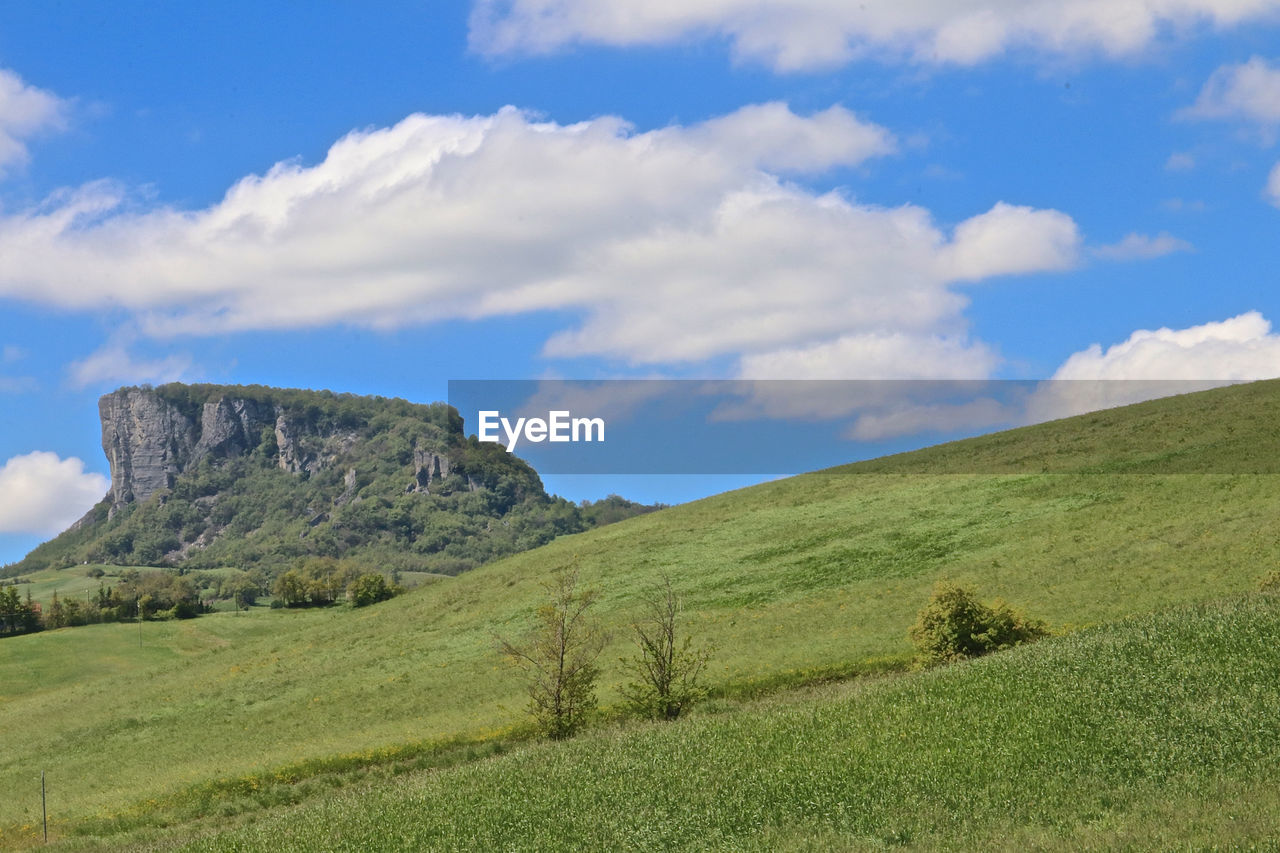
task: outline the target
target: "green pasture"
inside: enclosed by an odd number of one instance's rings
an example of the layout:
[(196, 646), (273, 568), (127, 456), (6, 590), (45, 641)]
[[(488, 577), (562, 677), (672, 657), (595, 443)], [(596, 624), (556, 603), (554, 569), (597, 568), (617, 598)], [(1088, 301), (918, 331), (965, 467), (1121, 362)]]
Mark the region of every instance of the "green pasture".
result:
[[(825, 677), (902, 670), (911, 659), (906, 630), (939, 577), (971, 583), (986, 600), (999, 596), (1060, 633), (1246, 592), (1280, 560), (1280, 490), (1275, 473), (1278, 385), (1263, 383), (1108, 412), (765, 484), (599, 528), (417, 589), (370, 608), (212, 614), (191, 621), (143, 624), (103, 624), (0, 640), (0, 729), (9, 734), (0, 763), (0, 845), (29, 843), (40, 770), (49, 772), (53, 828), (60, 838), (117, 826), (139, 843), (176, 815), (193, 790), (216, 780), (256, 779), (338, 757), (418, 752), (462, 738), (489, 744), (518, 733), (525, 717), (520, 677), (498, 656), (496, 635), (518, 635), (528, 626), (550, 573), (572, 565), (603, 594), (597, 613), (614, 638), (602, 657), (601, 704), (616, 707), (628, 628), (643, 595), (665, 572), (689, 608), (687, 629), (716, 648), (708, 682), (725, 696)], [(896, 729), (831, 729), (842, 714), (862, 725), (905, 701), (904, 731), (939, 734), (921, 708), (949, 717), (953, 702), (969, 703), (960, 723), (988, 712), (966, 673), (1001, 673), (1004, 708), (955, 749), (977, 761), (977, 750), (1047, 735), (1049, 728), (1004, 731), (1022, 714), (1086, 713), (1052, 691), (1111, 678), (1115, 697), (1142, 687), (1141, 654), (1107, 669), (1096, 650), (1128, 628), (1101, 628), (973, 665), (894, 680), (866, 694), (861, 683), (772, 708), (740, 736), (760, 739), (761, 751), (734, 756), (730, 735), (699, 727), (746, 724), (756, 716), (696, 720), (663, 729), (627, 728), (438, 773), (438, 779), (514, 791), (543, 770), (556, 778), (593, 749), (616, 750), (619, 774), (649, 745), (668, 762), (687, 759), (670, 795), (688, 794), (689, 817), (655, 838), (691, 848), (698, 833), (723, 831), (748, 846), (799, 846), (800, 839), (870, 845), (877, 838), (978, 840), (1016, 829), (1032, 842), (1099, 816), (1088, 828), (1107, 835), (1102, 801), (1076, 802), (1091, 779), (1118, 793), (1121, 780), (1101, 740), (1079, 766), (1048, 765), (1025, 792), (1005, 776), (1023, 760), (1010, 753), (987, 769), (944, 761), (925, 779), (924, 751), (889, 753), (920, 768), (913, 788), (889, 785), (878, 795), (874, 775), (853, 775), (870, 817), (763, 808), (767, 785), (715, 815), (689, 785), (754, 753), (762, 786), (773, 776), (797, 786), (783, 804), (812, 791), (820, 803), (855, 795), (851, 788), (806, 788), (785, 750), (804, 750), (835, 779), (846, 742), (861, 757)], [(380, 819), (422, 814), (405, 845), (431, 838), (463, 813), (444, 803), (424, 811), (414, 789), (443, 797), (430, 775), (372, 791), (371, 817), (357, 817), (345, 794), (309, 804), (321, 826), (350, 825), (353, 850)], [(1227, 727), (1221, 774), (1189, 775), (1184, 753), (1167, 767), (1168, 791), (1145, 769), (1134, 777), (1133, 808), (1156, 814), (1193, 795), (1192, 780), (1229, 789), (1249, 782), (1240, 731)], [(924, 801), (949, 785), (968, 792), (954, 803), (977, 811), (967, 830), (947, 829), (940, 812), (905, 821), (890, 805), (900, 795)], [(223, 839), (228, 845), (272, 846), (290, 818), (284, 812)], [(1246, 621), (1262, 637), (1275, 621), (1270, 605), (1249, 604), (1196, 618)], [(475, 808), (478, 831), (491, 832), (508, 806), (466, 795), (456, 808)], [(1186, 710), (1206, 728), (1238, 724), (1233, 701)], [(1035, 791), (1067, 798), (1061, 820), (1029, 805)], [(605, 785), (594, 808), (620, 810), (628, 788)], [(603, 824), (599, 838), (632, 839), (620, 816)], [(636, 807), (656, 820), (664, 807), (652, 798)], [(1193, 659), (1209, 661), (1228, 645), (1209, 645)], [(1153, 674), (1151, 700), (1173, 682)], [(529, 818), (529, 839), (552, 830)], [(691, 749), (705, 738), (723, 758)], [(1052, 669), (1074, 654), (1074, 669)], [(554, 798), (529, 809), (559, 808)], [(1028, 704), (1045, 690), (1048, 704)]]

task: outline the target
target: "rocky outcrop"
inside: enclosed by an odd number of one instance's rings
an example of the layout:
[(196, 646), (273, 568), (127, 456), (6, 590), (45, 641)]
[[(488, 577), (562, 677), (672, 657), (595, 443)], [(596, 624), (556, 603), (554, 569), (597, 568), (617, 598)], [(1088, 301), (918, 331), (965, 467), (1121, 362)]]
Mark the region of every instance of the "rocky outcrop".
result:
[(132, 501), (144, 501), (157, 491), (171, 487), (175, 477), (185, 469), (198, 442), (198, 431), (194, 424), (176, 407), (146, 389), (128, 388), (103, 396), (99, 402), (103, 448), (111, 467), (111, 515)]
[(431, 483), (449, 476), (451, 465), (449, 458), (427, 449), (415, 446), (414, 451), (415, 478), (407, 487), (405, 492), (429, 493)]
[(193, 450), (193, 458), (197, 460), (207, 457), (229, 457), (241, 455), (257, 447), (261, 442), (264, 428), (277, 424), (280, 417), (277, 407), (252, 400), (222, 397), (206, 402), (203, 406), (200, 429), (200, 438)]
[(344, 490), (335, 501), (335, 506), (340, 507), (354, 500), (360, 500), (356, 496), (358, 481), (355, 468), (349, 468), (344, 475)]
[[(207, 459), (214, 461), (242, 456), (262, 449), (271, 455), (271, 436), (274, 432), (275, 465), (285, 471), (306, 477), (337, 463), (353, 450), (359, 436), (349, 430), (325, 433), (295, 421), (283, 407), (267, 400), (224, 394), (200, 402), (187, 399), (185, 410), (150, 388), (123, 388), (99, 399), (103, 447), (111, 467), (110, 516), (132, 502), (144, 502), (158, 492), (172, 488), (177, 477)], [(447, 476), (450, 466), (448, 457), (431, 454), (422, 457), (425, 485), (435, 476)], [(354, 497), (355, 471), (348, 472), (343, 504)]]
[(302, 449), (299, 432), (284, 415), (280, 414), (277, 418), (275, 425), (275, 432), (277, 444), (278, 464), (281, 469), (295, 474), (299, 474), (309, 470), (315, 461), (313, 456), (309, 455)]

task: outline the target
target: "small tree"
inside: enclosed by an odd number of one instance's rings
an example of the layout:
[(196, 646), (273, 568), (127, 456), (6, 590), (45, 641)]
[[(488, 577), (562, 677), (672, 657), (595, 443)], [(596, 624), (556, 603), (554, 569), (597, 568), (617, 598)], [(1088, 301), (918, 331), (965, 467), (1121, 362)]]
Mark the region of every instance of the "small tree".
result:
[(607, 641), (607, 636), (589, 613), (600, 593), (593, 589), (578, 589), (578, 571), (574, 569), (558, 572), (548, 586), (549, 601), (537, 610), (537, 624), (522, 645), (499, 638), (503, 652), (528, 675), (529, 710), (543, 731), (554, 740), (570, 737), (581, 727), (587, 714), (597, 706), (594, 688), (599, 671), (594, 663)]
[(348, 585), (346, 592), (347, 597), (355, 607), (364, 607), (393, 597), (396, 593), (396, 588), (389, 584), (381, 573), (371, 572), (360, 575)]
[(926, 666), (974, 657), (1040, 638), (1048, 632), (1043, 622), (1030, 619), (1014, 611), (1005, 603), (997, 601), (991, 606), (983, 605), (970, 590), (953, 582), (941, 581), (936, 586), (929, 602), (919, 613), (916, 622), (909, 631), (918, 651), (918, 663)]
[(629, 662), (636, 680), (621, 691), (638, 713), (654, 719), (674, 720), (684, 710), (704, 696), (706, 691), (697, 683), (710, 654), (707, 648), (694, 648), (689, 634), (680, 639), (677, 623), (681, 609), (680, 602), (667, 575), (663, 573), (661, 586), (654, 589), (645, 602), (645, 617), (633, 624), (639, 655)]

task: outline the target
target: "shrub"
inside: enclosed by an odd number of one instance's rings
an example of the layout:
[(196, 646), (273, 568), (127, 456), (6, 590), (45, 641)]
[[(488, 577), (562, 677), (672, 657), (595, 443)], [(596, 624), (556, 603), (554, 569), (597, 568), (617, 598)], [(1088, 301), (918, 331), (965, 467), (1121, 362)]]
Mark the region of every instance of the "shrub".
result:
[(361, 607), (373, 604), (393, 597), (397, 591), (393, 586), (388, 584), (384, 576), (378, 573), (365, 573), (356, 578), (347, 588), (346, 595), (354, 606)]
[(910, 636), (918, 651), (917, 663), (925, 666), (959, 660), (1010, 647), (1042, 637), (1048, 632), (1043, 622), (1029, 619), (998, 600), (990, 606), (981, 603), (971, 590), (952, 582), (942, 581), (936, 585), (929, 602), (918, 614), (916, 623), (910, 628)]
[(1259, 591), (1266, 593), (1280, 593), (1280, 570), (1273, 570), (1259, 580)]
[(530, 712), (543, 733), (554, 739), (569, 738), (579, 729), (596, 706), (595, 684), (599, 671), (595, 662), (609, 639), (589, 612), (601, 595), (598, 590), (577, 588), (578, 574), (576, 569), (557, 572), (547, 589), (549, 601), (537, 610), (537, 625), (521, 645), (498, 637), (504, 654), (526, 673)]
[(681, 605), (668, 576), (663, 573), (662, 586), (651, 591), (645, 602), (645, 617), (633, 624), (639, 656), (628, 663), (636, 681), (620, 690), (635, 712), (653, 719), (674, 720), (687, 708), (705, 696), (706, 692), (698, 681), (711, 653), (705, 648), (695, 648), (689, 634), (681, 638), (678, 624)]

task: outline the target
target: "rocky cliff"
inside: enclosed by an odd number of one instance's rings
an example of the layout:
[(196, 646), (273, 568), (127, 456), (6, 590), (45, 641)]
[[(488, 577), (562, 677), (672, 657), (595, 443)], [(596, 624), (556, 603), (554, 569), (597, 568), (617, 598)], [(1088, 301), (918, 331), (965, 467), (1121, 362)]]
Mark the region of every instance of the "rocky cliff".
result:
[[(158, 492), (174, 488), (180, 474), (198, 467), (202, 463), (240, 457), (265, 448), (275, 467), (292, 474), (316, 474), (349, 453), (361, 436), (354, 430), (320, 426), (308, 420), (305, 406), (292, 415), (284, 403), (262, 395), (248, 396), (233, 389), (217, 390), (200, 399), (152, 389), (124, 388), (102, 397), (99, 402), (103, 448), (111, 468), (110, 516), (134, 502), (145, 502)], [(431, 481), (418, 470), (407, 488), (426, 491)], [(439, 447), (414, 449), (418, 458), (438, 457)], [(447, 460), (442, 471), (448, 476)]]
[(331, 557), (377, 568), (452, 573), (602, 523), (651, 509), (612, 497), (605, 506), (578, 506), (546, 494), (536, 471), (498, 445), (465, 437), (459, 413), (443, 403), (422, 405), (400, 400), (263, 386), (171, 385), (119, 389), (99, 400), (103, 448), (111, 466), (111, 488), (105, 499), (74, 526), (4, 571), (24, 571), (89, 562), (190, 568), (259, 567), (272, 574), (308, 557)]
[(111, 515), (133, 501), (145, 501), (158, 490), (170, 488), (192, 458), (197, 442), (196, 428), (182, 413), (163, 399), (147, 390), (129, 387), (102, 397), (99, 402), (103, 448), (111, 467)]

